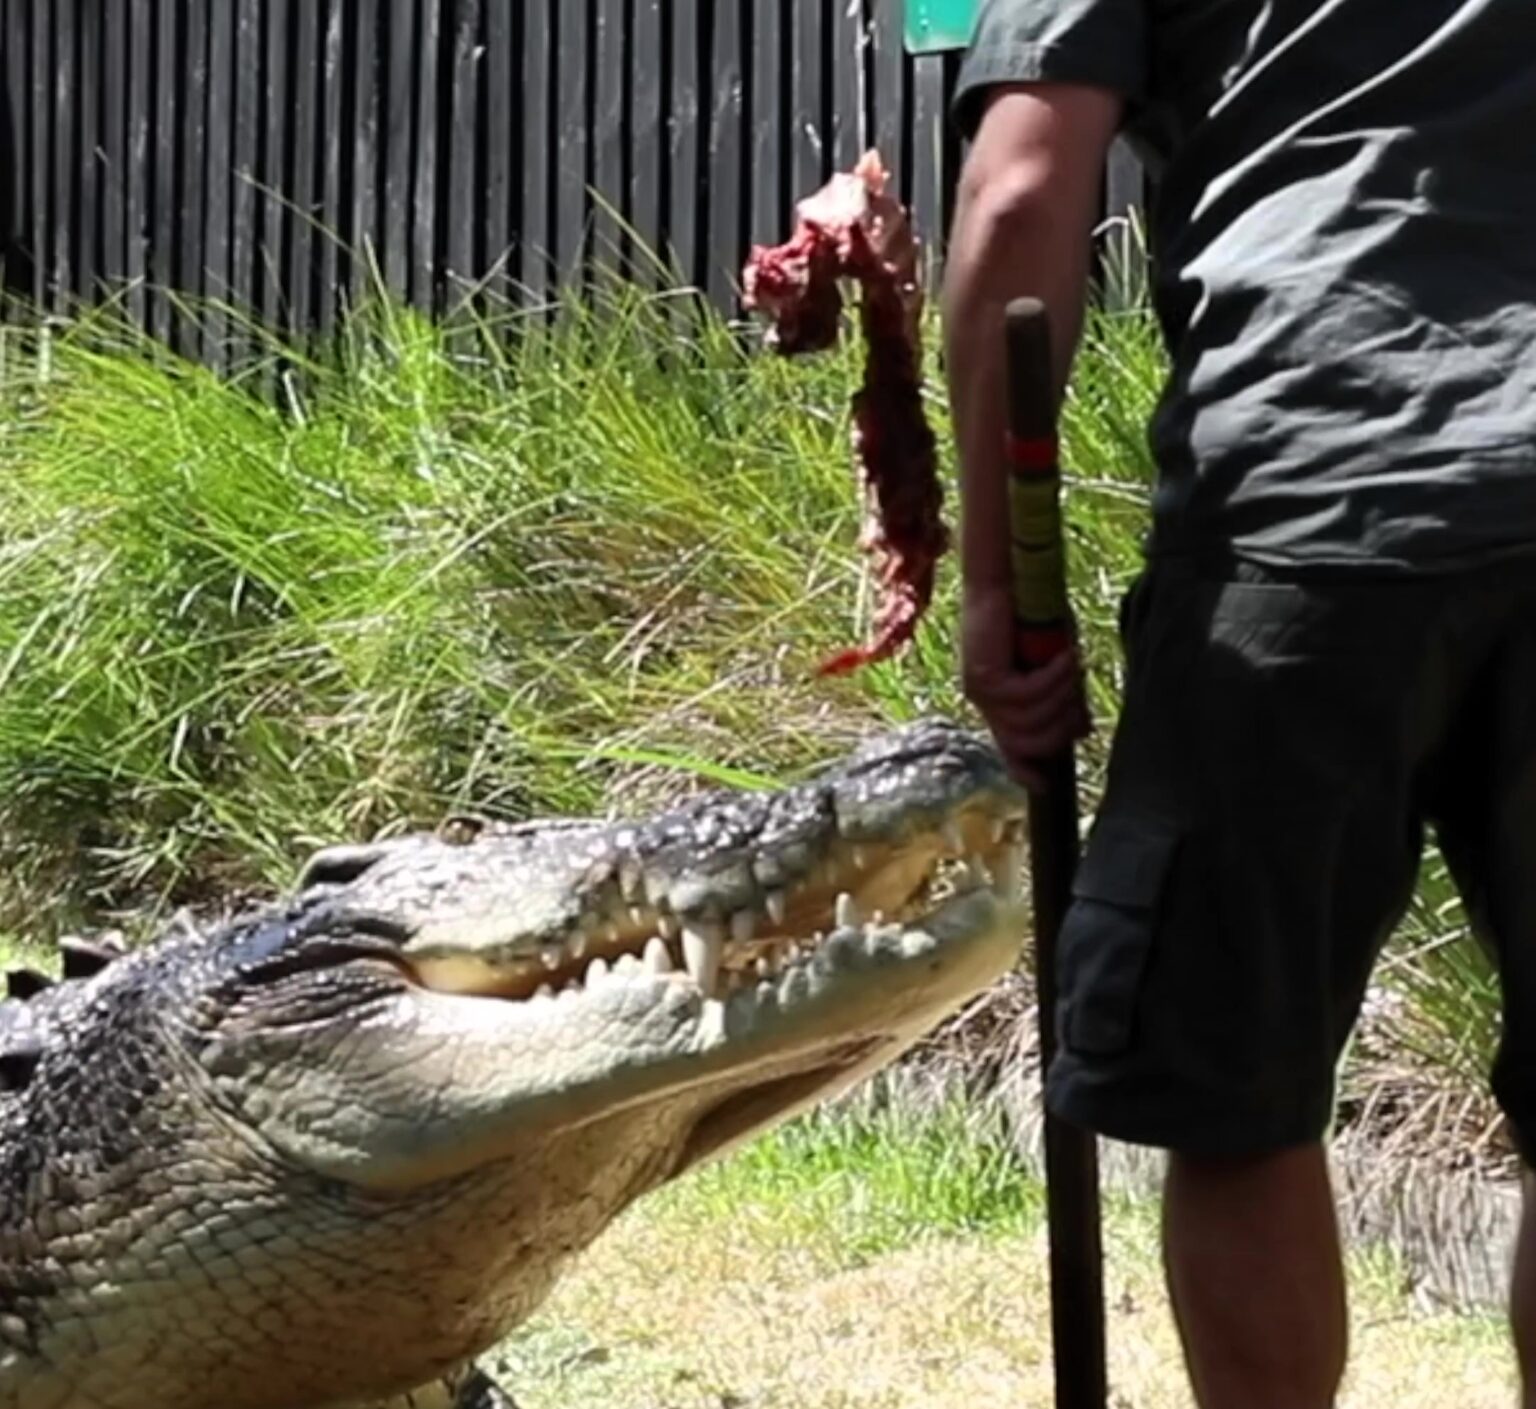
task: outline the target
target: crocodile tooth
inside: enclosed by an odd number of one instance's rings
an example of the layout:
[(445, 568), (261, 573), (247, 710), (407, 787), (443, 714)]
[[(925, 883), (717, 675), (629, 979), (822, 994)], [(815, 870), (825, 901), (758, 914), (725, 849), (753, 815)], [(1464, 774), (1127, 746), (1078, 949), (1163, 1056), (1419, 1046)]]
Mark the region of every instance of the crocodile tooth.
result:
[(853, 866), (860, 871), (868, 868), (870, 861), (868, 848), (856, 845), (851, 848), (851, 857)]
[(699, 1035), (707, 1041), (719, 1041), (725, 1037), (726, 1005), (721, 999), (706, 997), (703, 1002), (698, 1022)]
[(620, 863), (618, 874), (621, 892), (626, 901), (643, 903), (648, 899), (643, 870), (637, 861), (627, 860)]
[(730, 933), (732, 941), (736, 943), (746, 943), (752, 940), (756, 931), (756, 917), (750, 910), (739, 910), (732, 914), (730, 922)]
[(561, 967), (565, 958), (565, 950), (563, 945), (544, 945), (540, 951), (540, 957), (545, 969), (555, 970)]
[(595, 988), (607, 980), (609, 973), (609, 965), (605, 959), (599, 957), (592, 960), (587, 968), (585, 976), (585, 983), (588, 988)]
[(792, 1002), (805, 998), (810, 991), (810, 976), (807, 969), (798, 965), (790, 968), (778, 987), (778, 991), (783, 1001)]
[(1006, 818), (999, 817), (992, 820), (990, 830), (991, 840), (994, 845), (999, 844), (1003, 841), (1007, 833), (1009, 824)]
[(666, 942), (658, 936), (653, 936), (646, 944), (644, 952), (645, 965), (650, 972), (660, 974), (672, 972), (674, 968), (672, 957)]
[(553, 988), (549, 983), (539, 985), (534, 994), (535, 999), (552, 999), (555, 995)]
[(959, 869), (959, 879), (966, 888), (978, 888), (992, 885), (991, 872), (979, 856), (972, 856), (964, 859)]
[(862, 924), (863, 918), (859, 907), (853, 896), (847, 892), (841, 892), (837, 898), (835, 906), (835, 918), (837, 926), (841, 928), (857, 928)]
[(578, 932), (567, 941), (566, 948), (567, 956), (573, 960), (580, 960), (585, 954), (589, 938), (584, 933)]
[(765, 909), (771, 921), (776, 925), (784, 924), (787, 912), (787, 898), (782, 890), (769, 890), (764, 897), (764, 903)]
[(622, 931), (617, 922), (610, 920), (603, 926), (603, 937), (610, 944), (616, 945), (622, 940)]
[(643, 929), (647, 927), (650, 919), (648, 911), (641, 905), (636, 904), (628, 907), (628, 917), (633, 926)]
[(714, 997), (717, 991), (719, 972), (724, 950), (724, 934), (720, 926), (700, 921), (685, 923), (682, 930), (682, 943), (684, 959), (690, 976), (706, 997)]
[(661, 911), (657, 917), (657, 930), (664, 939), (676, 939), (680, 932), (679, 922), (675, 916)]
[(1000, 852), (994, 878), (994, 888), (999, 897), (1010, 902), (1019, 900), (1022, 896), (1023, 874), (1025, 855), (1022, 845), (1010, 844)]
[(951, 852), (958, 854), (964, 854), (966, 847), (964, 836), (956, 820), (951, 818), (946, 820), (941, 829), (942, 838)]
[(754, 967), (756, 975), (762, 979), (771, 978), (776, 972), (776, 968), (768, 956), (759, 956), (755, 961)]
[(645, 966), (639, 957), (631, 953), (624, 953), (618, 957), (613, 966), (613, 972), (617, 975), (628, 975), (641, 972)]

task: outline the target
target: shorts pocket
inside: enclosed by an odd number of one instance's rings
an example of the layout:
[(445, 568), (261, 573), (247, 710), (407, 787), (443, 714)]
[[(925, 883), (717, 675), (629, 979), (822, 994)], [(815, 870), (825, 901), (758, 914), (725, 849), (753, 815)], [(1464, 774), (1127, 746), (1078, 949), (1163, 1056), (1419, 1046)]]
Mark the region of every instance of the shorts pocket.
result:
[(1156, 817), (1103, 817), (1093, 829), (1073, 882), (1073, 901), (1062, 921), (1058, 942), (1059, 1033), (1062, 1046), (1088, 1056), (1116, 1056), (1132, 1046), (1139, 995), (1158, 924), (1166, 883), (1177, 848), (1179, 829)]

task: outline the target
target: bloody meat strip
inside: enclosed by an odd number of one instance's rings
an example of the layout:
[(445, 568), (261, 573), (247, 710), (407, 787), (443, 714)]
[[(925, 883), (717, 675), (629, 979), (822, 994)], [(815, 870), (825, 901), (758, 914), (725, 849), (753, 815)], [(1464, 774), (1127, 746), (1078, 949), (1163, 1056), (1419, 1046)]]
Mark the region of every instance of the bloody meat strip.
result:
[(869, 642), (837, 653), (818, 667), (821, 674), (843, 674), (895, 654), (912, 636), (932, 596), (938, 560), (950, 546), (943, 519), (935, 440), (923, 409), (920, 334), (923, 295), (917, 269), (917, 247), (905, 211), (887, 191), (888, 174), (874, 151), (796, 207), (797, 225), (789, 241), (776, 247), (754, 247), (744, 272), (745, 303), (771, 320), (768, 343), (785, 356), (824, 350), (836, 341), (843, 304), (840, 280), (851, 279), (861, 286), (860, 320), (867, 351), (864, 382), (853, 400), (853, 443), (866, 511), (859, 547), (871, 557), (879, 595)]

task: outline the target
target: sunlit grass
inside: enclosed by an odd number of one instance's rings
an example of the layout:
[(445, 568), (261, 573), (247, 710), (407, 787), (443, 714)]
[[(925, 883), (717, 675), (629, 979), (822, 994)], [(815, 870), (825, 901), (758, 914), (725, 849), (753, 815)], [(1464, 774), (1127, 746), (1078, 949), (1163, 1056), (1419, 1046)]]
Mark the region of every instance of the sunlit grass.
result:
[[(616, 288), (554, 316), (437, 326), (383, 301), (359, 312), (329, 346), (278, 350), (222, 379), (100, 316), (46, 340), (10, 336), (0, 393), (0, 838), (15, 861), (0, 878), (0, 915), (32, 914), (39, 891), (54, 899), (57, 922), (284, 882), (314, 844), (427, 822), (458, 806), (511, 816), (617, 807), (723, 779), (761, 783), (811, 768), (874, 725), (931, 710), (965, 713), (956, 685), (953, 563), (914, 651), (848, 681), (815, 679), (814, 663), (867, 626), (847, 416), (862, 357), (855, 345), (810, 361), (784, 362), (694, 299)], [(1090, 630), (1101, 635), (1132, 562), (1143, 462), (1102, 433), (1104, 390), (1129, 359), (1147, 381), (1145, 333), (1108, 328), (1083, 358), (1083, 399), (1065, 418), (1080, 605)], [(950, 439), (937, 367), (930, 396), (942, 446)]]
[[(617, 287), (533, 316), (502, 309), (437, 325), (382, 299), (358, 311), (331, 342), (297, 349), (245, 338), (253, 359), (218, 377), (101, 314), (43, 337), (11, 327), (0, 360), (0, 735), (0, 926), (46, 946), (63, 930), (114, 922), (144, 934), (178, 902), (212, 905), (285, 884), (313, 846), (433, 823), (451, 808), (508, 816), (634, 809), (715, 783), (760, 787), (809, 771), (877, 725), (936, 710), (975, 720), (957, 690), (955, 563), (942, 565), (938, 597), (912, 651), (846, 681), (814, 678), (815, 662), (864, 633), (869, 602), (856, 545), (860, 510), (850, 463), (848, 402), (861, 374), (858, 346), (787, 363), (688, 293)], [(1145, 432), (1166, 368), (1159, 336), (1131, 267), (1124, 306), (1092, 316), (1062, 419), (1073, 602), (1083, 628), (1098, 735), (1081, 751), (1085, 811), (1093, 807), (1122, 684), (1116, 608), (1139, 563), (1152, 470)], [(1485, 1072), (1499, 1025), (1491, 969), (1459, 935), (1465, 920), (1434, 857), (1384, 973), (1409, 1002), (1392, 1051), (1463, 1113), (1486, 1124)], [(956, 511), (947, 406), (929, 319), (929, 393), (952, 524)]]
[[(761, 1409), (965, 1409), (977, 1403), (1052, 1403), (1046, 1264), (1040, 1190), (1006, 1160), (1001, 1133), (948, 1106), (931, 1116), (814, 1117), (769, 1135), (717, 1168), (705, 1168), (631, 1211), (574, 1269), (549, 1302), (492, 1361), (523, 1408), (716, 1409), (725, 1404)], [(1489, 1318), (1419, 1314), (1406, 1301), (1391, 1257), (1366, 1250), (1351, 1261), (1355, 1356), (1342, 1408), (1501, 1409), (1512, 1400), (1512, 1359), (1502, 1329)], [(1106, 1202), (1105, 1237), (1112, 1403), (1120, 1409), (1187, 1409), (1190, 1399), (1159, 1268), (1155, 1208), (1111, 1199)]]

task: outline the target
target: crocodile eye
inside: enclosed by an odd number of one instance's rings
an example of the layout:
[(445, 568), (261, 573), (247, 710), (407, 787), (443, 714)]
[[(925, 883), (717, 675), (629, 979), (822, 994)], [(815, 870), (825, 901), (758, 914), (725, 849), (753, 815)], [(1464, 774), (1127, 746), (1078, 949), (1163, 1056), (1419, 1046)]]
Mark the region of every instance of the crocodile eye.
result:
[(103, 935), (89, 940), (74, 936), (65, 936), (59, 941), (62, 963), (62, 972), (65, 979), (87, 978), (96, 974), (125, 954), (126, 948), (121, 940), (111, 935)]
[(300, 891), (321, 885), (344, 885), (356, 879), (383, 857), (384, 849), (377, 845), (338, 845), (321, 850), (311, 857), (304, 866), (298, 881)]

